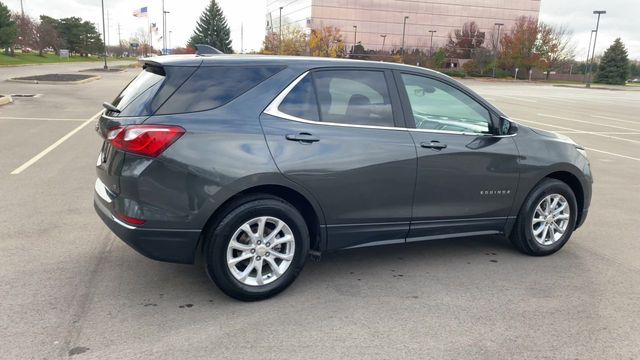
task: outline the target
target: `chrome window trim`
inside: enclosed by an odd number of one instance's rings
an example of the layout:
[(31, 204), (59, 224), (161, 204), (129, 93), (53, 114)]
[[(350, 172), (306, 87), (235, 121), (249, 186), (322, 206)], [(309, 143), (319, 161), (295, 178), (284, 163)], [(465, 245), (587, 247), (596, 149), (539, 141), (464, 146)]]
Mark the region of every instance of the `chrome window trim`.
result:
[(496, 136), (492, 134), (463, 132), (440, 130), (435, 130), (400, 127), (392, 127), (368, 125), (347, 124), (339, 123), (318, 121), (310, 120), (287, 114), (279, 110), (279, 107), (291, 90), (303, 79), (311, 72), (307, 71), (299, 76), (284, 89), (266, 108), (263, 113), (288, 120), (310, 124), (331, 126), (357, 128), (385, 130), (402, 131), (410, 131), (430, 133), (445, 134), (471, 136)]

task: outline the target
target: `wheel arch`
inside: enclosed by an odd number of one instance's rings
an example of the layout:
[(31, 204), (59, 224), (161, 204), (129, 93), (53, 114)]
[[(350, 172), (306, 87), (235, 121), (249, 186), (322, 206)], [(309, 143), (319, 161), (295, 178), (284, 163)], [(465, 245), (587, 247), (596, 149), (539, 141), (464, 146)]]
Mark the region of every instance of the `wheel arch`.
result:
[(287, 185), (280, 183), (266, 183), (249, 185), (222, 200), (219, 201), (219, 205), (208, 218), (203, 227), (197, 248), (198, 255), (202, 254), (204, 241), (226, 213), (230, 211), (245, 198), (252, 195), (261, 194), (274, 196), (282, 199), (288, 202), (298, 210), (304, 218), (308, 228), (310, 237), (310, 249), (318, 251), (324, 250), (326, 243), (326, 235), (324, 231), (324, 215), (317, 201), (309, 194), (305, 191), (294, 186)]

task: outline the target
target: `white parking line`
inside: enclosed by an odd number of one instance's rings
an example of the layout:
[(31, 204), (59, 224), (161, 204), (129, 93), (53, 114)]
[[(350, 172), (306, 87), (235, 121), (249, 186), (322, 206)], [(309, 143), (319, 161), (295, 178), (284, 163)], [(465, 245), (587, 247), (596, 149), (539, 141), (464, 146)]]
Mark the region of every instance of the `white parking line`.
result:
[(502, 95), (497, 95), (496, 93), (495, 97), (496, 96), (513, 99), (520, 101), (531, 102), (531, 103), (535, 103), (538, 101), (534, 100), (521, 98), (512, 96)]
[(86, 119), (82, 119), (62, 118), (43, 118), (23, 117), (0, 117), (0, 120), (18, 120), (39, 121), (77, 121), (79, 122), (86, 121)]
[(640, 158), (637, 158), (619, 154), (601, 150), (595, 149), (588, 147), (586, 147), (584, 148), (590, 151), (593, 151), (610, 155), (624, 158), (637, 161), (640, 161)]
[[(604, 131), (606, 132), (587, 132), (590, 133), (604, 134), (611, 135), (640, 135), (640, 132), (610, 132)], [(557, 131), (555, 132), (566, 134), (587, 133), (584, 131)]]
[(621, 122), (630, 123), (638, 125), (640, 125), (640, 122), (627, 120), (620, 119), (611, 117), (595, 115), (590, 115), (593, 117), (609, 120), (612, 120)]
[(537, 115), (540, 116), (553, 118), (570, 121), (589, 124), (591, 125), (608, 127), (613, 128), (624, 130), (627, 130), (636, 132), (640, 132), (640, 129), (638, 129), (623, 127), (612, 125), (603, 124), (590, 122), (588, 121), (558, 116), (545, 114), (538, 113)]
[[(627, 159), (636, 161), (640, 161), (640, 158), (637, 158), (625, 155), (615, 153), (597, 149), (589, 147), (585, 147), (587, 150), (601, 153), (613, 156), (615, 156)], [(549, 125), (547, 124), (541, 123), (533, 121), (523, 119), (515, 118), (511, 118), (517, 121), (533, 123), (543, 125)], [(589, 132), (584, 132), (577, 130), (572, 130), (577, 133), (581, 133), (594, 135), (598, 136), (598, 135), (606, 137), (610, 137), (611, 136), (601, 135), (597, 133)], [(550, 126), (559, 128), (563, 128), (563, 127), (551, 125)], [(624, 139), (627, 140), (629, 139)]]
[(512, 119), (519, 121), (532, 123), (535, 124), (545, 126), (562, 129), (576, 132), (577, 133), (593, 135), (607, 138), (612, 139), (630, 142), (640, 144), (640, 141), (623, 138), (618, 137), (610, 135), (607, 135), (596, 132), (587, 131), (583, 131), (576, 129), (555, 125), (545, 123), (529, 120), (521, 119), (512, 117)]
[(68, 133), (51, 145), (10, 173), (11, 175), (15, 175), (19, 174), (30, 166), (32, 165), (72, 136), (83, 128), (88, 124), (93, 121), (104, 112), (101, 110), (96, 114)]

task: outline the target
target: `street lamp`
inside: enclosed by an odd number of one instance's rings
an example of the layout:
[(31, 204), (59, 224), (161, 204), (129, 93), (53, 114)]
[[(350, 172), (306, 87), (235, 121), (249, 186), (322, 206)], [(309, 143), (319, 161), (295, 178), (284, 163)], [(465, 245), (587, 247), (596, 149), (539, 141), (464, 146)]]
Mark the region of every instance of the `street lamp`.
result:
[(433, 54), (433, 34), (437, 32), (436, 30), (430, 30), (428, 31), (431, 35), (430, 44), (430, 56), (434, 55)]
[(587, 69), (589, 62), (591, 49), (592, 39), (593, 41), (593, 36), (596, 31), (595, 29), (592, 29), (590, 33), (590, 37), (587, 54), (587, 57), (585, 61), (585, 72), (584, 77), (585, 85), (587, 82), (587, 76), (588, 72)]
[(162, 0), (162, 45), (163, 51), (162, 49), (162, 54), (164, 54), (164, 50), (166, 47), (166, 22), (164, 0)]
[(102, 8), (102, 15), (103, 35), (103, 46), (104, 46), (103, 50), (104, 54), (103, 53), (104, 61), (104, 70), (108, 69), (106, 56), (107, 56), (106, 34), (105, 20), (104, 11), (104, 0), (101, 0)]
[(409, 20), (409, 16), (404, 16), (403, 25), (402, 42), (401, 53), (401, 57), (404, 63), (404, 54), (405, 40), (405, 36), (406, 22), (408, 18)]
[(381, 51), (384, 51), (384, 49), (386, 38), (387, 35), (385, 34), (380, 34), (380, 38), (381, 36), (383, 40)]
[(596, 10), (592, 13), (597, 15), (597, 23), (595, 31), (594, 39), (593, 44), (593, 50), (591, 58), (591, 60), (589, 64), (588, 74), (586, 87), (590, 89), (591, 77), (591, 71), (593, 60), (594, 60), (596, 44), (599, 26), (600, 17), (602, 14), (606, 14), (606, 11), (602, 10)]
[(357, 45), (357, 25), (353, 25), (354, 33), (354, 43), (353, 47), (352, 54), (355, 54), (356, 50), (355, 46)]
[(164, 48), (162, 53), (166, 55), (167, 51), (167, 40), (166, 21), (166, 14), (167, 14), (171, 13), (168, 11), (164, 11), (163, 9), (163, 18), (164, 26), (163, 30), (164, 34), (163, 39), (163, 46)]
[(283, 6), (279, 7), (279, 37), (278, 50), (278, 54), (281, 54), (282, 33), (282, 12)]
[(494, 56), (494, 62), (492, 78), (493, 76), (495, 79), (496, 73), (497, 55), (499, 51), (500, 45), (500, 31), (502, 26), (504, 26), (504, 23), (494, 23), (494, 25), (498, 27), (497, 41)]

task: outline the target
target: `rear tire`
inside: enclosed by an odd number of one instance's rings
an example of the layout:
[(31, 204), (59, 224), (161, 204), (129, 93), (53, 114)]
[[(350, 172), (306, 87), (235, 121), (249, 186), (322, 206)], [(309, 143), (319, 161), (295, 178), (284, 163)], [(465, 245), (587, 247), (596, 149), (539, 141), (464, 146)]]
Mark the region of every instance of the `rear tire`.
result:
[(309, 248), (309, 235), (305, 220), (296, 208), (282, 199), (269, 195), (256, 194), (233, 204), (210, 234), (205, 245), (204, 252), (207, 274), (224, 293), (231, 297), (245, 301), (255, 301), (272, 297), (287, 288), (296, 278), (304, 266)]
[(522, 206), (513, 230), (509, 238), (513, 244), (519, 251), (532, 256), (544, 256), (552, 254), (561, 249), (570, 238), (575, 227), (577, 215), (577, 203), (572, 189), (565, 183), (556, 179), (546, 178), (533, 189)]

